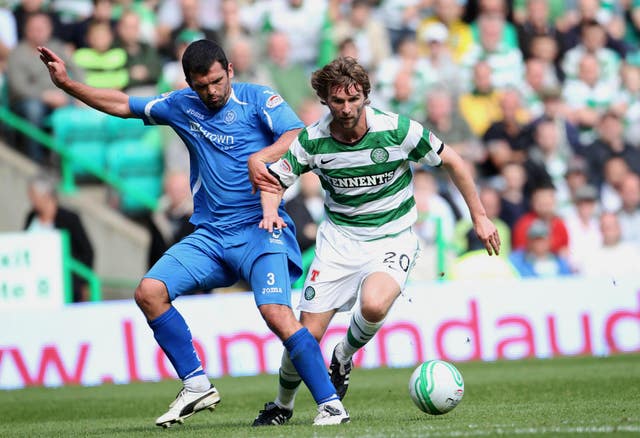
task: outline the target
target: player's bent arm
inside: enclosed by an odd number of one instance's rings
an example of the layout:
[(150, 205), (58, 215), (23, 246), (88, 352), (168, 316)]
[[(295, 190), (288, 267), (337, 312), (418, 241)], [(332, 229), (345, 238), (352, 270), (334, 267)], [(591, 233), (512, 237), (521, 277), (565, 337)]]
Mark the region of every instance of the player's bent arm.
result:
[(288, 149), (291, 144), (297, 137), (301, 129), (295, 129), (285, 132), (272, 144), (251, 155), (248, 160), (248, 165), (249, 177), (255, 192), (256, 188), (274, 193), (279, 190), (280, 186), (278, 182), (267, 170), (266, 163), (271, 163), (277, 161)]

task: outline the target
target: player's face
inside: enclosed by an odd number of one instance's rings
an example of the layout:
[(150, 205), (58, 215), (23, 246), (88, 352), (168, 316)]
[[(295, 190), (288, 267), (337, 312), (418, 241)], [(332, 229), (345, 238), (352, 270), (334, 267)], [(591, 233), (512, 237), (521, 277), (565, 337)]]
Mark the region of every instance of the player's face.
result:
[(366, 99), (359, 86), (352, 86), (347, 89), (343, 87), (335, 87), (331, 90), (327, 99), (326, 103), (333, 117), (333, 124), (342, 129), (347, 130), (351, 130), (356, 128), (364, 115), (363, 111), (366, 103)]
[(217, 111), (225, 105), (231, 93), (231, 79), (233, 76), (233, 69), (231, 63), (226, 71), (219, 62), (214, 62), (206, 74), (201, 74), (191, 73), (191, 87), (198, 95), (204, 104), (212, 111)]

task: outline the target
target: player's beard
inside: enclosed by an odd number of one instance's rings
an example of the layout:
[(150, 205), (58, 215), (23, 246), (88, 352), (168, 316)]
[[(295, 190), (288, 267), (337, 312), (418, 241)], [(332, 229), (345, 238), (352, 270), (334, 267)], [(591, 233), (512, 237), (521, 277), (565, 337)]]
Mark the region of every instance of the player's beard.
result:
[(231, 92), (231, 87), (229, 83), (225, 90), (224, 94), (219, 96), (214, 100), (207, 99), (204, 103), (207, 108), (212, 111), (217, 111), (221, 109), (227, 102), (230, 96)]

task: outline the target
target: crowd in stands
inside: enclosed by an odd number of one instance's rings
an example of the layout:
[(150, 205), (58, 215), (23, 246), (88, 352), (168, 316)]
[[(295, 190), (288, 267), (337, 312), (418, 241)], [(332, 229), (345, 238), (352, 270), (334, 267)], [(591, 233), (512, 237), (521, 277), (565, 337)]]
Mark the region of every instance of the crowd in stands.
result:
[[(640, 0), (91, 0), (28, 0), (0, 2), (0, 77), (0, 85), (9, 108), (45, 129), (47, 115), (63, 106), (76, 104), (52, 86), (34, 48), (46, 45), (63, 55), (71, 74), (96, 87), (118, 88), (132, 94), (153, 95), (186, 86), (180, 63), (181, 53), (191, 41), (207, 38), (221, 42), (235, 68), (235, 80), (269, 84), (287, 100), (307, 124), (324, 113), (309, 84), (310, 71), (339, 55), (354, 56), (369, 70), (373, 81), (370, 101), (374, 107), (404, 114), (426, 125), (464, 157), (475, 175), (485, 208), (500, 230), (507, 268), (494, 268), (478, 257), (481, 270), (464, 271), (462, 254), (475, 255), (480, 248), (464, 203), (452, 183), (439, 172), (415, 168), (416, 200), (420, 215), (416, 230), (427, 248), (414, 277), (436, 278), (439, 273), (429, 248), (445, 244), (450, 277), (506, 275), (543, 277), (553, 275), (626, 275), (640, 264)], [(320, 220), (315, 182), (306, 180), (304, 190), (289, 194), (289, 204), (305, 222), (297, 232), (306, 249), (315, 223)], [(172, 179), (189, 169), (180, 140), (165, 134), (165, 171)], [(28, 141), (23, 150), (33, 159), (43, 163), (45, 153), (38, 144)], [(166, 219), (157, 227), (158, 235), (167, 237)], [(175, 213), (184, 217), (184, 206), (177, 202)], [(306, 203), (309, 212), (299, 214)]]

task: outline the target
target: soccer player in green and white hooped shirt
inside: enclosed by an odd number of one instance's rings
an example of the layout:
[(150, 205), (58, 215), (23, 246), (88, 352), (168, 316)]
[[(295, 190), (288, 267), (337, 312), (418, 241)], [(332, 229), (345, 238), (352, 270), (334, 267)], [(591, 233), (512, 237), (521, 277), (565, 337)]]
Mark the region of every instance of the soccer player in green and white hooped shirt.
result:
[[(317, 339), (321, 339), (336, 312), (351, 310), (359, 296), (360, 302), (353, 313), (347, 333), (334, 349), (329, 373), (341, 399), (348, 387), (353, 355), (369, 341), (381, 327), (390, 308), (403, 289), (419, 248), (418, 240), (411, 228), (417, 217), (413, 193), (411, 163), (445, 167), (463, 196), (470, 211), (475, 231), (483, 242), (489, 255), (499, 254), (500, 240), (496, 228), (488, 218), (476, 192), (475, 184), (461, 157), (426, 128), (404, 116), (378, 110), (369, 106), (370, 81), (365, 70), (353, 58), (339, 58), (313, 73), (311, 83), (321, 100), (330, 110), (327, 116), (304, 129), (283, 157), (268, 167), (269, 175), (263, 163), (271, 159), (259, 151), (249, 161), (253, 185), (273, 195), (263, 196), (263, 219), (259, 226), (269, 230), (286, 226), (276, 212), (284, 189), (290, 187), (301, 174), (310, 171), (318, 175), (325, 190), (326, 219), (318, 230), (315, 256), (304, 285), (300, 303), (301, 321)], [(267, 403), (254, 422), (254, 426), (283, 424), (290, 419), (300, 378), (285, 351), (281, 363), (278, 395), (274, 402)]]

